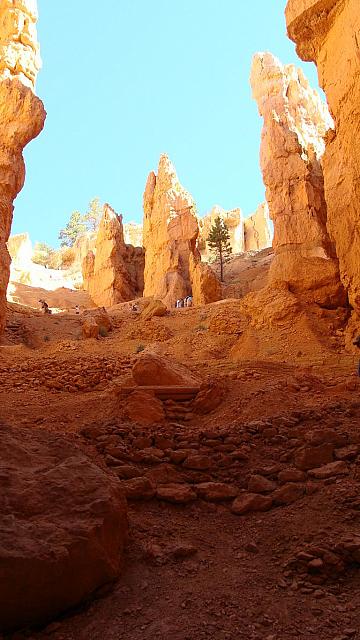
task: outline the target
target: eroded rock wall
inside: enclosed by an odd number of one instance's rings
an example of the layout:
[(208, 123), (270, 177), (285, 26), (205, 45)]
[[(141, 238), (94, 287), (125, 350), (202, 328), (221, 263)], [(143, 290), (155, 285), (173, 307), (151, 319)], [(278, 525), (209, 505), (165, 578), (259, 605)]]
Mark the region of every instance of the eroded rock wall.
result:
[(244, 220), (244, 251), (260, 251), (271, 246), (272, 244), (272, 232), (270, 222), (268, 204), (263, 202), (250, 217)]
[(0, 5), (0, 136), (1, 140), (0, 155), (0, 335), (5, 327), (6, 301), (6, 293), (10, 270), (10, 258), (6, 244), (10, 234), (14, 207), (13, 201), (22, 188), (25, 180), (25, 167), (22, 153), (25, 146), (40, 133), (44, 125), (46, 114), (42, 102), (34, 93), (36, 76), (40, 66), (39, 48), (36, 31), (37, 9), (35, 0), (3, 0)]
[(198, 222), (195, 212), (195, 203), (191, 195), (183, 188), (178, 179), (175, 169), (167, 155), (163, 154), (160, 158), (157, 175), (152, 171), (148, 178), (144, 195), (144, 227), (143, 225), (145, 255), (144, 296), (152, 296), (163, 301), (169, 307), (173, 307), (177, 299), (184, 297), (191, 294), (191, 288), (189, 266), (190, 253), (194, 250), (199, 231)]
[(275, 253), (269, 276), (270, 284), (286, 284), (292, 292), (302, 296), (306, 300), (328, 306), (335, 306), (345, 302), (345, 294), (339, 279), (339, 269), (334, 246), (327, 231), (327, 210), (324, 193), (323, 175), (320, 161), (325, 149), (324, 138), (331, 129), (332, 123), (330, 115), (316, 92), (310, 86), (302, 71), (293, 65), (284, 66), (271, 53), (259, 53), (254, 57), (251, 74), (251, 83), (254, 97), (257, 102), (260, 115), (264, 118), (261, 143), (260, 160), (270, 214), (274, 224), (274, 235), (273, 246)]
[(322, 160), (324, 176), (325, 192), (328, 213), (327, 226), (331, 237), (335, 244), (340, 267), (341, 279), (348, 292), (350, 304), (360, 313), (360, 177), (359, 148), (360, 134), (360, 9), (358, 0), (289, 0), (286, 9), (286, 20), (289, 37), (296, 43), (297, 53), (303, 60), (316, 62), (320, 85), (325, 92), (330, 110), (335, 123), (335, 131), (328, 135), (326, 142), (326, 151)]
[(142, 295), (143, 287), (144, 255), (142, 248), (125, 244), (123, 231), (122, 216), (118, 214), (106, 203), (96, 239), (95, 250), (89, 251), (83, 260), (82, 267), (84, 288), (89, 294), (94, 303), (100, 306), (112, 306), (125, 301), (131, 300)]

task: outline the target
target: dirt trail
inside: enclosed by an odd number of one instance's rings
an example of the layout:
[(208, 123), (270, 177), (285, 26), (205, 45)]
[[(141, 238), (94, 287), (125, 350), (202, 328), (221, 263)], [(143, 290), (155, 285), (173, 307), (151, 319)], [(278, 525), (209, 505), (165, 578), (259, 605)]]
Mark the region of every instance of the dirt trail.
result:
[[(356, 551), (360, 546), (359, 511), (360, 437), (357, 429), (360, 417), (359, 384), (354, 374), (355, 358), (344, 351), (342, 334), (332, 315), (308, 317), (292, 343), (291, 332), (285, 328), (271, 331), (272, 354), (264, 351), (262, 338), (252, 353), (248, 342), (239, 361), (231, 355), (245, 327), (238, 311), (239, 301), (228, 301), (203, 308), (172, 311), (170, 315), (144, 324), (122, 304), (110, 311), (115, 329), (101, 340), (80, 340), (80, 320), (70, 313), (46, 317), (12, 305), (4, 344), (0, 349), (0, 414), (3, 423), (54, 430), (77, 442), (96, 462), (118, 477), (129, 497), (130, 534), (123, 573), (113, 590), (105, 590), (90, 604), (55, 621), (46, 628), (15, 634), (13, 639), (51, 637), (55, 640), (86, 640), (224, 639), (285, 640), (289, 638), (336, 640), (358, 637), (359, 567)], [(199, 375), (220, 381), (226, 389), (225, 401), (212, 413), (201, 416), (190, 415), (190, 419), (147, 428), (123, 422), (113, 415), (113, 389), (131, 379), (131, 367), (139, 349), (148, 346), (182, 362)], [(337, 465), (326, 478), (314, 478), (311, 469), (299, 470), (297, 452), (320, 436), (322, 450)], [(245, 495), (251, 492), (268, 500), (268, 511), (235, 514), (234, 495)], [(257, 494), (256, 484), (263, 481), (268, 488)], [(282, 480), (295, 471), (294, 480)], [(296, 342), (308, 344), (304, 350)]]

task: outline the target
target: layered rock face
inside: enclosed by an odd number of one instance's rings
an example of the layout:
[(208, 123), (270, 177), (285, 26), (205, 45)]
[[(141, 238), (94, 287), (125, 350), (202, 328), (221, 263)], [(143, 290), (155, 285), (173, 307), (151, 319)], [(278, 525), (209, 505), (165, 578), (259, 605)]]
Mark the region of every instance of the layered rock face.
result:
[(270, 53), (259, 53), (254, 57), (251, 75), (251, 83), (254, 97), (257, 102), (260, 114), (264, 119), (262, 134), (260, 159), (270, 215), (274, 223), (274, 235), (273, 246), (276, 254), (269, 273), (269, 282), (273, 285), (286, 283), (290, 290), (308, 300), (327, 306), (335, 306), (345, 302), (345, 294), (340, 282), (338, 264), (334, 248), (326, 228), (327, 212), (324, 194), (323, 176), (320, 161), (325, 148), (324, 138), (331, 127), (332, 121), (327, 109), (300, 70), (291, 65), (284, 66)]
[(271, 246), (272, 242), (272, 233), (269, 215), (269, 210), (267, 202), (262, 203), (250, 217), (244, 220), (244, 251), (260, 251)]
[(219, 217), (224, 221), (228, 229), (230, 236), (230, 243), (233, 253), (241, 253), (245, 251), (244, 222), (241, 209), (239, 208), (226, 211), (218, 205), (215, 205), (208, 214), (199, 220), (199, 232), (198, 245), (197, 245), (202, 257), (207, 260), (212, 256), (207, 245), (207, 239), (216, 218)]
[(144, 255), (142, 248), (125, 245), (122, 221), (122, 216), (118, 214), (106, 203), (96, 239), (95, 252), (91, 251), (84, 258), (82, 267), (84, 287), (88, 292), (92, 300), (99, 306), (112, 306), (125, 301), (133, 299), (142, 295), (143, 287)]
[(191, 288), (189, 266), (190, 255), (194, 250), (199, 231), (198, 222), (195, 212), (195, 203), (191, 195), (181, 186), (174, 167), (165, 153), (160, 158), (157, 175), (152, 171), (148, 178), (144, 195), (144, 239), (145, 255), (144, 296), (152, 296), (162, 300), (168, 307), (173, 307), (177, 299), (184, 297), (191, 294)]
[(22, 152), (27, 143), (39, 134), (44, 125), (46, 114), (41, 100), (35, 96), (34, 91), (36, 76), (40, 66), (39, 49), (36, 34), (37, 13), (35, 0), (5, 0), (0, 7), (0, 135), (1, 139), (0, 160), (0, 335), (5, 327), (6, 291), (9, 278), (10, 259), (6, 244), (10, 234), (13, 212), (13, 201), (23, 186), (25, 177), (25, 168)]
[(359, 153), (360, 131), (360, 60), (359, 47), (360, 15), (358, 0), (289, 0), (286, 9), (286, 20), (289, 37), (296, 43), (298, 55), (304, 60), (315, 62), (318, 68), (319, 82), (325, 93), (335, 124), (335, 132), (331, 132), (326, 141), (326, 150), (323, 160), (325, 195), (328, 211), (327, 225), (331, 237), (335, 242), (342, 281), (347, 289), (351, 305), (360, 313), (360, 239), (358, 231), (360, 220), (360, 182)]

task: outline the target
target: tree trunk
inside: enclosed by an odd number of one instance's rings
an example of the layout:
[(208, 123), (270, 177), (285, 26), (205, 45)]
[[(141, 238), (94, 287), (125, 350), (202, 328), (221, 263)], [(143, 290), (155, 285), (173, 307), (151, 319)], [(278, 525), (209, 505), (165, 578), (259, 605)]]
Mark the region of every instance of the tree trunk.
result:
[(219, 250), (220, 268), (220, 279), (222, 283), (223, 281), (223, 261), (222, 248), (220, 245)]

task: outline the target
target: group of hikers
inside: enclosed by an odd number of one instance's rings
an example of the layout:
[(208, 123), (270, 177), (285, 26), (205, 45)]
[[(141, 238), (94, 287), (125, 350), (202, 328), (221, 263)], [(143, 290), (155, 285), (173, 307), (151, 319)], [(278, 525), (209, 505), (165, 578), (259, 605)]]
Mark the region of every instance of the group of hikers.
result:
[(191, 307), (193, 299), (192, 296), (186, 296), (185, 298), (181, 299), (179, 299), (176, 301), (175, 308), (182, 308)]

